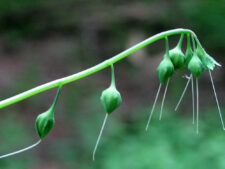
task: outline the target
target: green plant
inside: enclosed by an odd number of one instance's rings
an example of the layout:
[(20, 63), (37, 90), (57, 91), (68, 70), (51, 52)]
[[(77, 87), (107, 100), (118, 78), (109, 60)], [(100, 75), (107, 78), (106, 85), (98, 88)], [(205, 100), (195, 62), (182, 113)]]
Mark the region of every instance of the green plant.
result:
[[(28, 98), (39, 93), (53, 88), (58, 87), (58, 91), (56, 95), (55, 99), (51, 107), (45, 112), (41, 114), (37, 117), (36, 123), (36, 127), (40, 140), (42, 140), (50, 131), (53, 127), (55, 123), (54, 116), (54, 112), (58, 97), (62, 87), (67, 84), (85, 77), (95, 73), (101, 70), (110, 66), (112, 74), (112, 78), (110, 87), (103, 91), (100, 99), (106, 113), (106, 115), (98, 138), (96, 144), (93, 154), (93, 160), (103, 130), (108, 116), (119, 107), (122, 101), (121, 95), (116, 89), (113, 64), (123, 59), (129, 55), (142, 48), (152, 43), (161, 39), (165, 39), (166, 48), (166, 52), (162, 61), (159, 65), (157, 70), (160, 83), (158, 91), (151, 111), (147, 123), (146, 130), (148, 129), (162, 85), (166, 83), (165, 89), (161, 106), (160, 115), (160, 120), (162, 117), (163, 107), (170, 79), (174, 72), (188, 68), (191, 73), (186, 86), (176, 108), (176, 111), (185, 93), (190, 81), (192, 81), (193, 110), (193, 121), (195, 113), (194, 98), (194, 91), (193, 76), (197, 77), (196, 78), (196, 115), (197, 133), (198, 131), (199, 98), (198, 93), (198, 79), (203, 71), (208, 69), (214, 92), (223, 128), (224, 130), (222, 115), (216, 93), (211, 73), (215, 66), (221, 66), (212, 57), (207, 54), (203, 48), (194, 32), (188, 29), (174, 29), (157, 34), (132, 47), (113, 57), (99, 64), (88, 69), (72, 75), (59, 79), (50, 82), (39, 86), (27, 91), (12, 97), (4, 100), (0, 102), (0, 109), (10, 105)], [(168, 37), (174, 35), (181, 35), (180, 39), (176, 47), (169, 51), (169, 42)], [(39, 141), (33, 145), (22, 150), (17, 151), (0, 157), (1, 158), (7, 157), (27, 150), (39, 144), (41, 141)], [(187, 49), (185, 55), (182, 51), (182, 45), (183, 39), (186, 34), (187, 38)], [(192, 40), (192, 44), (191, 46), (190, 37)]]

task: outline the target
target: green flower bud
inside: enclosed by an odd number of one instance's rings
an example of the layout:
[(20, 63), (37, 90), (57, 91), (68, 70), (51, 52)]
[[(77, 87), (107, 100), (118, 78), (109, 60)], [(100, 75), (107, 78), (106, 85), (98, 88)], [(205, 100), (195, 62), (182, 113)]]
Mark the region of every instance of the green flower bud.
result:
[(204, 67), (204, 68), (208, 68), (212, 70), (214, 69), (215, 65), (220, 66), (221, 66), (218, 62), (209, 55), (208, 55), (204, 49), (201, 45), (199, 41), (197, 41), (197, 47), (196, 52), (198, 56), (201, 60)]
[(110, 86), (109, 88), (103, 91), (100, 99), (105, 111), (106, 112), (109, 114), (113, 112), (115, 109), (119, 107), (122, 102), (122, 99), (120, 94), (114, 86)]
[(160, 83), (164, 83), (169, 79), (167, 78), (171, 77), (174, 71), (174, 66), (172, 62), (171, 61), (168, 56), (165, 55), (164, 58), (159, 65), (157, 69), (158, 76)]
[(41, 139), (42, 139), (50, 132), (53, 127), (55, 123), (54, 115), (54, 111), (53, 113), (51, 107), (49, 110), (39, 115), (36, 120), (36, 129), (38, 134), (40, 138)]
[(100, 96), (101, 104), (103, 105), (105, 112), (109, 114), (113, 112), (115, 109), (119, 107), (122, 102), (122, 100), (121, 96), (119, 92), (116, 88), (115, 84), (115, 80), (114, 69), (113, 65), (111, 65), (112, 78), (110, 87), (104, 90), (102, 93), (101, 98)]
[(50, 132), (53, 127), (55, 123), (54, 115), (55, 107), (62, 87), (61, 85), (58, 89), (56, 96), (52, 105), (46, 112), (40, 114), (36, 119), (36, 124), (35, 122), (37, 132), (40, 138), (41, 139), (45, 138), (46, 135)]
[(183, 34), (182, 34), (180, 39), (176, 47), (170, 50), (169, 52), (170, 58), (173, 64), (175, 69), (180, 69), (184, 67), (185, 62), (185, 58), (184, 54), (181, 49), (182, 45), (183, 38)]
[(199, 77), (203, 72), (205, 70), (203, 65), (201, 61), (198, 57), (196, 53), (194, 53), (194, 54), (188, 65), (188, 68), (194, 76)]

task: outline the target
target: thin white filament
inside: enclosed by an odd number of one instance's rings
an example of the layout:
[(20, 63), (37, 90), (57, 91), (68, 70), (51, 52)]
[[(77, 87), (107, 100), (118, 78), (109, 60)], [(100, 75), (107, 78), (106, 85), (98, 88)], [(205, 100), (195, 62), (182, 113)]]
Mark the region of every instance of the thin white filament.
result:
[(150, 114), (149, 117), (146, 127), (146, 131), (147, 131), (152, 117), (155, 107), (156, 103), (157, 102), (160, 91), (162, 84), (160, 83), (156, 96), (152, 109)]
[(95, 156), (99, 143), (100, 139), (102, 135), (102, 133), (104, 129), (108, 116), (108, 114), (106, 114), (101, 128), (97, 141), (93, 152), (93, 162), (95, 160)]
[(209, 73), (212, 85), (215, 97), (218, 109), (220, 118), (221, 120), (222, 126), (224, 131), (225, 129), (223, 119), (220, 107), (216, 92), (213, 80), (210, 69), (209, 72)]
[(199, 132), (199, 97), (198, 82), (198, 78), (196, 78), (196, 109), (197, 107), (196, 114), (196, 131), (198, 135)]
[(195, 101), (194, 88), (194, 82), (193, 75), (191, 79), (192, 83), (192, 101), (193, 115), (193, 120), (192, 122), (194, 125), (195, 121)]
[(167, 92), (168, 87), (170, 80), (170, 78), (169, 78), (166, 85), (163, 97), (161, 107), (159, 119), (160, 121), (162, 117), (163, 106), (164, 108), (164, 103)]
[(175, 108), (175, 110), (176, 112), (178, 108), (187, 90), (189, 84), (192, 77), (192, 76), (191, 74), (189, 78), (188, 76), (188, 80), (186, 85), (180, 98)]
[(0, 156), (0, 160), (1, 159), (11, 156), (24, 152), (33, 148), (42, 142), (41, 141), (40, 139), (39, 141), (32, 145), (23, 149), (17, 151), (7, 154)]

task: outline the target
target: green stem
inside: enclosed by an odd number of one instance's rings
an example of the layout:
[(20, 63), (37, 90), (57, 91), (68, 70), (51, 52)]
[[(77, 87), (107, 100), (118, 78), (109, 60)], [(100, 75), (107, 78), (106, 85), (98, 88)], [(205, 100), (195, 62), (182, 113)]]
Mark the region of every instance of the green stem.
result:
[(181, 49), (183, 40), (184, 34), (182, 33), (178, 43), (177, 46), (180, 50)]
[(115, 84), (115, 80), (114, 67), (112, 63), (111, 66), (111, 86), (116, 87)]
[(164, 57), (170, 58), (169, 53), (169, 41), (167, 35), (165, 38), (165, 42), (166, 52), (166, 56)]
[(28, 98), (32, 96), (50, 89), (67, 84), (82, 78), (86, 77), (99, 71), (121, 60), (129, 55), (146, 46), (154, 42), (169, 36), (185, 33), (189, 33), (196, 37), (196, 36), (193, 31), (192, 31), (188, 29), (175, 29), (163, 32), (162, 32), (151, 37), (126, 50), (111, 58), (97, 65), (85, 70), (75, 74), (59, 79), (52, 81), (29, 90), (9, 98), (4, 100), (0, 101), (0, 108), (3, 108), (10, 105)]
[(53, 103), (51, 107), (51, 109), (53, 109), (52, 113), (53, 111), (53, 114), (57, 103), (60, 92), (61, 92), (62, 86), (59, 86), (57, 92), (57, 93), (54, 99)]

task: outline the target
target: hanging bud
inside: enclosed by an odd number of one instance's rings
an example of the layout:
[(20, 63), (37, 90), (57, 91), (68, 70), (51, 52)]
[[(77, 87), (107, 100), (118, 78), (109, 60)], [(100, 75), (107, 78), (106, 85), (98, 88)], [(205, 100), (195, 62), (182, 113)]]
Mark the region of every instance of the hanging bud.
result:
[(203, 73), (204, 69), (204, 67), (201, 61), (198, 57), (196, 53), (194, 53), (194, 54), (188, 65), (188, 68), (194, 76), (198, 77)]
[(191, 46), (190, 38), (190, 34), (187, 34), (187, 47), (185, 55), (185, 63), (187, 66), (190, 61), (193, 55), (193, 52)]
[(36, 119), (36, 129), (38, 134), (40, 138), (41, 139), (45, 138), (46, 135), (50, 132), (53, 127), (55, 123), (54, 115), (55, 107), (62, 87), (61, 85), (58, 89), (56, 96), (52, 105), (46, 112), (40, 114)]
[(111, 65), (112, 78), (110, 87), (108, 88), (103, 91), (101, 96), (100, 99), (106, 113), (110, 114), (111, 113), (117, 108), (119, 107), (122, 102), (122, 100), (121, 96), (119, 92), (116, 88), (115, 83), (115, 78), (113, 65)]
[(184, 36), (182, 33), (179, 41), (176, 47), (170, 50), (169, 52), (170, 58), (173, 64), (175, 69), (180, 69), (184, 68), (185, 59), (184, 52), (183, 54), (181, 47), (182, 49), (183, 36)]
[(197, 47), (196, 52), (198, 56), (201, 60), (204, 67), (207, 68), (211, 69), (212, 70), (214, 69), (215, 65), (220, 66), (221, 66), (218, 62), (209, 55), (208, 55), (204, 49), (201, 45), (199, 41), (198, 40), (197, 38)]
[(171, 77), (174, 71), (174, 67), (172, 62), (171, 61), (168, 56), (164, 56), (164, 58), (159, 65), (157, 69), (158, 76), (160, 83), (164, 83), (169, 79), (167, 78)]

